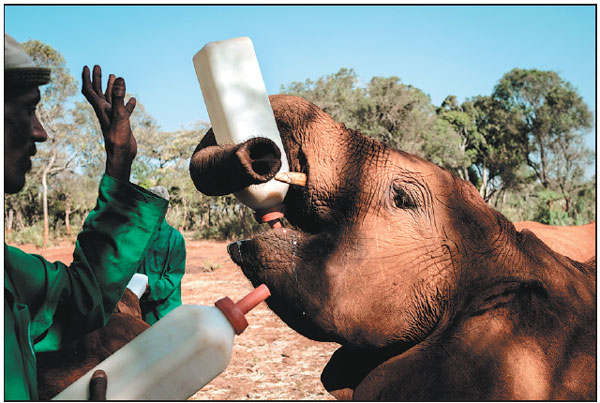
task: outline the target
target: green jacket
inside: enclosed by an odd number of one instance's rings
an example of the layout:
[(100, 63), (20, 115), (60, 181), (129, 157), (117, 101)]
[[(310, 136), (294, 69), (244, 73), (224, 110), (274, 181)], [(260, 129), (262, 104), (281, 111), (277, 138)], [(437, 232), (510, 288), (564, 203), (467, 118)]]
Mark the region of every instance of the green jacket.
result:
[(163, 221), (150, 246), (147, 254), (137, 272), (148, 276), (148, 283), (150, 287), (150, 293), (143, 296), (140, 302), (144, 321), (151, 325), (175, 308), (182, 305), (181, 294), (181, 281), (185, 271), (186, 252), (184, 237), (164, 220)]
[(5, 268), (4, 283), (5, 291), (4, 326), (4, 399), (9, 400), (37, 400), (37, 388), (35, 352), (57, 350), (62, 344), (78, 337), (85, 333), (105, 325), (128, 283), (146, 252), (150, 239), (164, 218), (168, 205), (166, 201), (135, 185), (104, 175), (100, 184), (97, 205), (87, 218), (76, 242), (73, 262), (69, 267), (59, 262), (52, 263), (38, 255), (28, 254), (16, 248), (4, 245)]

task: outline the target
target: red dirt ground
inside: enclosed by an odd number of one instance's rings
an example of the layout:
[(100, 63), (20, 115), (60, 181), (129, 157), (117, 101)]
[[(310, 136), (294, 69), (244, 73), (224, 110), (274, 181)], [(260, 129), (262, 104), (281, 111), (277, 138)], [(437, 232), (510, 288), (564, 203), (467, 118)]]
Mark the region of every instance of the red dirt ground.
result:
[[(310, 340), (292, 330), (267, 308), (266, 304), (262, 303), (247, 315), (249, 326), (242, 335), (237, 336), (229, 366), (225, 371), (193, 396), (192, 400), (335, 400), (323, 387), (320, 381), (320, 374), (332, 354), (339, 346), (334, 343), (321, 343)], [(187, 252), (186, 271), (182, 281), (182, 300), (186, 304), (212, 305), (217, 299), (227, 296), (236, 301), (252, 290), (251, 284), (243, 275), (241, 271), (230, 259), (226, 251), (227, 242), (205, 241), (192, 241), (186, 239)], [(40, 254), (50, 261), (58, 260), (68, 264), (72, 261), (73, 243), (64, 242), (43, 251), (29, 244), (20, 247), (27, 252)]]

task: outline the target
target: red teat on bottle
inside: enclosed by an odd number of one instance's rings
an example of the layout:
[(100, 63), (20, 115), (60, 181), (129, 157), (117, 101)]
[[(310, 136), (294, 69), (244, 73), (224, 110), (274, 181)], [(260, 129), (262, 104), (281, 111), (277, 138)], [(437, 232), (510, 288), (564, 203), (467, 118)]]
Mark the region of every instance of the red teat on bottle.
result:
[(232, 325), (237, 335), (239, 335), (245, 330), (248, 325), (248, 323), (244, 315), (260, 303), (265, 300), (271, 295), (269, 289), (265, 284), (262, 284), (236, 303), (233, 302), (229, 297), (225, 297), (215, 302), (215, 304), (226, 316)]
[(285, 210), (285, 205), (281, 204), (267, 209), (259, 209), (255, 211), (255, 216), (256, 220), (260, 223), (268, 223), (271, 228), (281, 228), (282, 226), (281, 220), (284, 216)]

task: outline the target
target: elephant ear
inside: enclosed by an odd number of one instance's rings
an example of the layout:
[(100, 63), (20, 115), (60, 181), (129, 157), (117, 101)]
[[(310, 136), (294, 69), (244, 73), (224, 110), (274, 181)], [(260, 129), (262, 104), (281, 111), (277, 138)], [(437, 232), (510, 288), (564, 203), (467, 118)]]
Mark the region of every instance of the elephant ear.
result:
[[(438, 395), (442, 385), (438, 384), (439, 362), (424, 352), (419, 350), (415, 351), (411, 350), (403, 354), (391, 358), (369, 372), (360, 383), (355, 387), (353, 399), (362, 401), (387, 400), (394, 400), (398, 401), (405, 400), (415, 401), (426, 400), (447, 400), (447, 397)], [(424, 353), (429, 357), (423, 357)]]
[(371, 351), (367, 352), (363, 352), (345, 347), (342, 347), (335, 351), (322, 373), (321, 380), (327, 391), (339, 400), (348, 400), (352, 399), (355, 387), (360, 384), (367, 374), (380, 363), (380, 360), (373, 360), (374, 355)]
[[(410, 377), (412, 370), (407, 370), (405, 357), (411, 353), (401, 354), (395, 346), (373, 350), (362, 350), (342, 347), (334, 353), (322, 373), (321, 380), (327, 391), (339, 400), (397, 400), (396, 393), (403, 397), (402, 388), (398, 389), (394, 383), (401, 382), (406, 376)], [(432, 371), (432, 368), (416, 368), (430, 365), (428, 362), (420, 362), (423, 357), (419, 357), (415, 360), (415, 369), (419, 371)], [(404, 399), (413, 400), (409, 395)], [(434, 361), (431, 365), (436, 365)]]
[[(437, 343), (434, 339), (415, 346), (402, 354), (392, 357), (371, 370), (354, 389), (353, 399), (364, 401), (439, 401), (466, 400), (489, 400), (494, 396), (501, 396), (501, 400), (512, 398), (509, 385), (515, 374), (506, 373), (503, 366), (498, 364), (505, 353), (505, 349), (491, 349), (485, 348), (481, 351), (482, 346), (498, 345), (498, 338), (492, 343), (485, 342), (478, 346), (482, 339), (477, 335), (466, 335), (463, 328), (461, 337), (454, 337), (451, 342)], [(500, 338), (504, 339), (505, 335), (502, 331)]]

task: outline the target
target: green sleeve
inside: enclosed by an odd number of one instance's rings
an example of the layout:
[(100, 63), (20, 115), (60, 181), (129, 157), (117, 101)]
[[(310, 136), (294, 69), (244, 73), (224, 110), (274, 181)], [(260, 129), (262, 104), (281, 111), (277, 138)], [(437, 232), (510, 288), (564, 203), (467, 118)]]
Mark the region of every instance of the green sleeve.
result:
[(167, 300), (174, 290), (178, 288), (185, 272), (186, 255), (185, 242), (183, 236), (176, 230), (171, 227), (169, 242), (168, 256), (166, 266), (162, 275), (152, 284), (150, 284), (150, 293), (147, 300), (158, 301)]
[(15, 248), (10, 248), (11, 266), (15, 268), (12, 278), (21, 300), (28, 306), (31, 317), (31, 339), (39, 343), (35, 345), (35, 351), (48, 351), (58, 349), (63, 342), (105, 325), (146, 251), (151, 237), (164, 218), (167, 207), (167, 202), (138, 186), (104, 175), (101, 181), (96, 207), (88, 216), (77, 239), (72, 264), (68, 267), (60, 262), (51, 263), (40, 256), (27, 254)]

